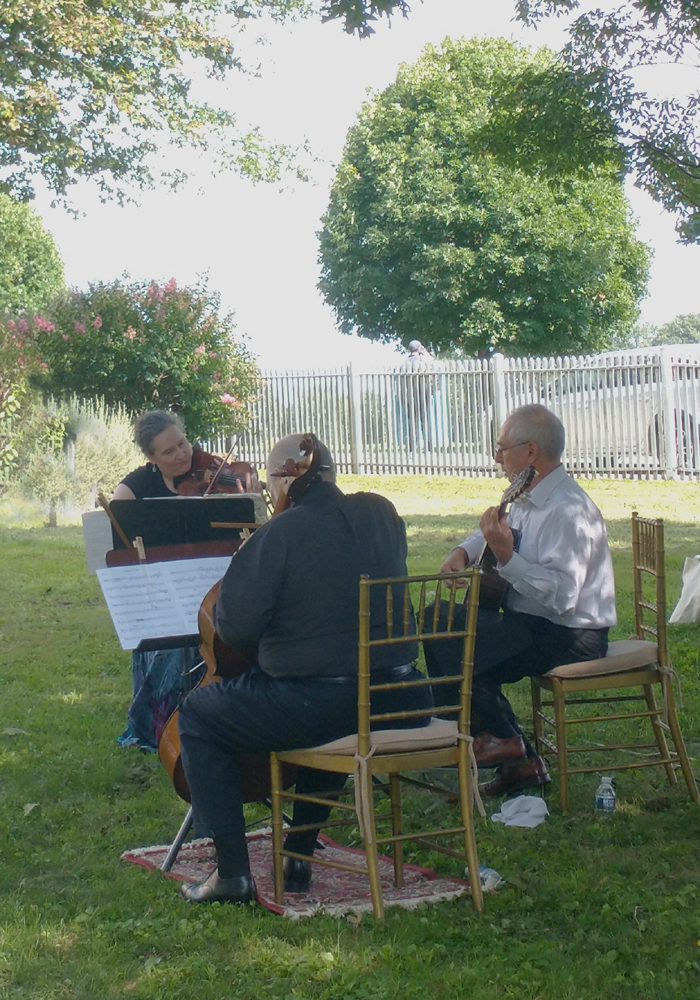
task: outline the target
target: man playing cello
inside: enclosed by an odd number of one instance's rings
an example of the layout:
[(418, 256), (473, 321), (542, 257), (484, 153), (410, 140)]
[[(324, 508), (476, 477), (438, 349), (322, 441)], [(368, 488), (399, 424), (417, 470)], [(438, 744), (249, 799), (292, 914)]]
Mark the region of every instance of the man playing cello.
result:
[[(182, 896), (191, 902), (246, 902), (256, 899), (255, 883), (250, 873), (241, 792), (241, 756), (317, 745), (356, 732), (359, 576), (386, 577), (406, 575), (406, 536), (404, 524), (389, 501), (374, 493), (343, 494), (335, 484), (334, 462), (327, 448), (319, 444), (320, 468), (296, 504), (265, 524), (237, 551), (221, 584), (216, 611), (217, 630), (225, 644), (238, 648), (257, 647), (256, 664), (239, 677), (191, 691), (178, 713), (182, 757), (194, 809), (200, 821), (212, 831), (218, 866), (204, 882), (183, 885)], [(411, 662), (417, 657), (417, 645), (376, 647), (371, 670), (376, 679), (420, 679)], [(341, 790), (345, 776), (301, 768), (296, 786), (305, 792)], [(418, 688), (392, 693), (392, 706), (377, 701), (373, 711), (399, 711), (430, 706), (429, 689)], [(297, 859), (287, 859), (284, 878), (287, 891), (306, 891), (312, 878), (309, 864)], [(294, 824), (322, 824), (329, 812), (323, 807), (295, 802)], [(275, 447), (276, 459), (282, 467), (285, 459), (299, 460), (301, 435), (291, 435)], [(285, 847), (299, 853), (312, 853), (318, 829), (290, 835)]]

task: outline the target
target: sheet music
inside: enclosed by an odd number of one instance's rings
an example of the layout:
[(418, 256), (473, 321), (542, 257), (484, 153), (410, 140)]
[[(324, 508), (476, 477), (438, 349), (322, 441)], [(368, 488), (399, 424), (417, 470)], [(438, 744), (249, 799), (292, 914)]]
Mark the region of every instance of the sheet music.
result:
[(82, 514), (82, 522), (88, 573), (94, 574), (98, 569), (106, 566), (105, 557), (107, 552), (113, 548), (113, 544), (111, 523), (105, 510), (93, 510)]
[(222, 579), (231, 561), (231, 556), (220, 556), (174, 561), (163, 564), (170, 568), (172, 581), (178, 602), (183, 612), (186, 621), (194, 625), (188, 628), (186, 633), (198, 633), (198, 613), (203, 599), (214, 584)]
[(118, 637), (123, 650), (135, 649), (142, 640), (198, 633), (198, 612), (203, 599), (212, 586), (222, 578), (230, 562), (230, 556), (225, 556), (132, 565), (98, 569), (97, 574)]

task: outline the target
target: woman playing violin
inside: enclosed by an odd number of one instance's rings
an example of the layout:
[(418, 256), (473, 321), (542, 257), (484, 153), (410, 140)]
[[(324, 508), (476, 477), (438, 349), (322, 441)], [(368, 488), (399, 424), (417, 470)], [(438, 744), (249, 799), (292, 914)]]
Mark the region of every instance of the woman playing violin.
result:
[[(146, 464), (130, 472), (115, 489), (113, 500), (149, 499), (205, 492), (206, 484), (198, 470), (208, 465), (213, 458), (189, 443), (179, 417), (171, 412), (156, 410), (141, 415), (134, 425), (134, 440), (147, 459)], [(177, 704), (183, 689), (183, 679), (201, 658), (195, 647), (132, 653), (133, 700), (127, 714), (127, 727), (118, 739), (122, 746), (138, 746), (155, 752), (164, 725)], [(239, 492), (246, 488), (242, 478), (226, 476), (226, 481), (233, 481), (232, 492)], [(192, 679), (193, 685), (198, 679), (195, 675)]]
[(116, 488), (113, 499), (137, 499), (172, 496), (177, 494), (177, 481), (189, 473), (192, 463), (194, 450), (187, 439), (179, 416), (169, 412), (157, 410), (142, 415), (137, 419), (134, 429), (134, 441), (147, 458), (147, 463), (128, 474)]

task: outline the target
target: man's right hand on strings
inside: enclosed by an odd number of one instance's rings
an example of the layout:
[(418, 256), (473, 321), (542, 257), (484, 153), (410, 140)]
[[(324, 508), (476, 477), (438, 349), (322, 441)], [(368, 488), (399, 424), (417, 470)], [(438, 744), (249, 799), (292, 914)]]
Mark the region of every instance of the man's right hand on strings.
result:
[[(440, 573), (450, 573), (457, 572), (466, 568), (468, 564), (468, 559), (466, 551), (458, 545), (449, 555), (440, 568)], [(446, 585), (450, 588), (454, 585), (458, 588), (464, 588), (468, 582), (463, 578), (459, 578), (453, 581), (446, 581)]]

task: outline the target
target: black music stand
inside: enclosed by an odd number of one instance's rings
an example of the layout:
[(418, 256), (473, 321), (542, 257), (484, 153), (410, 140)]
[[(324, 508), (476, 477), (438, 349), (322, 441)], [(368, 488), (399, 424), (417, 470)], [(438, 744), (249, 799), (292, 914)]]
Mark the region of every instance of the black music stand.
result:
[[(154, 498), (135, 500), (113, 500), (110, 505), (113, 515), (130, 541), (140, 535), (146, 548), (173, 545), (240, 539), (242, 528), (216, 528), (213, 524), (231, 522), (251, 525), (255, 523), (255, 504), (252, 497), (244, 494), (229, 495), (214, 494), (206, 497), (188, 497)], [(112, 526), (114, 549), (125, 549), (126, 545)]]

